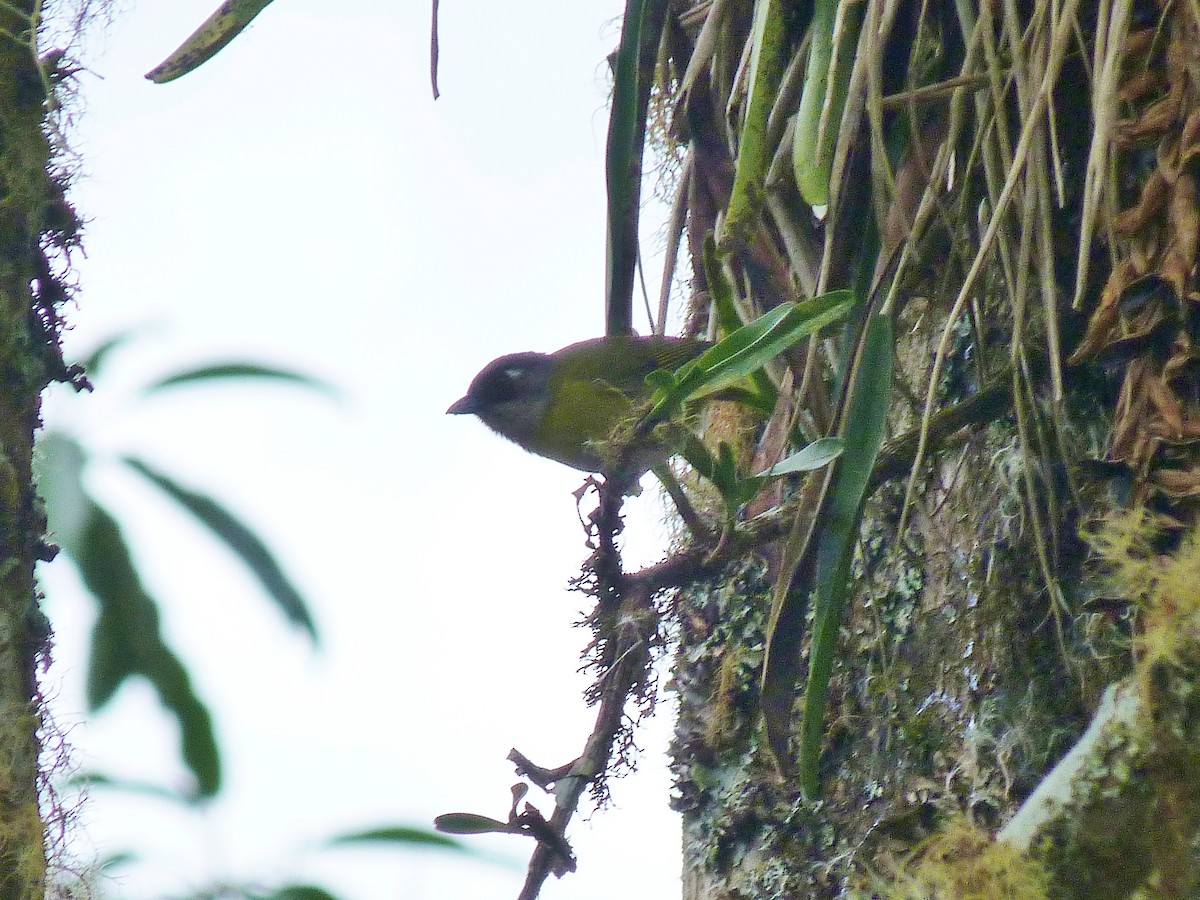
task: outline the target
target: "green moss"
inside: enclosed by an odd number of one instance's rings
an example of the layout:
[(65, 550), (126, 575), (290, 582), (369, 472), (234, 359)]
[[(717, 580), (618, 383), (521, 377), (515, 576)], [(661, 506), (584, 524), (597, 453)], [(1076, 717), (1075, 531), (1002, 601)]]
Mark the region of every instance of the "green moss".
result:
[(1049, 897), (1050, 876), (1041, 865), (1008, 845), (992, 841), (985, 833), (960, 818), (928, 840), (899, 872), (887, 894), (888, 900), (1044, 900)]

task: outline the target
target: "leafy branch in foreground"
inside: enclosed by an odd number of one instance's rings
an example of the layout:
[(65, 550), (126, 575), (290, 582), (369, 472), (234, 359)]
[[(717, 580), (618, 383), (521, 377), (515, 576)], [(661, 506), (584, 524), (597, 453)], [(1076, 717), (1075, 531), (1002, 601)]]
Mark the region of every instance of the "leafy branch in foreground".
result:
[[(87, 471), (104, 459), (65, 426), (45, 430), (38, 440), (37, 475), (52, 533), (79, 572), (100, 610), (91, 637), (87, 690), (89, 709), (96, 712), (108, 703), (126, 680), (139, 675), (148, 681), (179, 726), (182, 760), (195, 778), (195, 800), (216, 795), (222, 783), (220, 754), (209, 709), (194, 688), (187, 668), (167, 642), (160, 629), (159, 602), (147, 588), (118, 516), (87, 488)], [(305, 598), (260, 537), (225, 506), (212, 497), (186, 487), (141, 459), (126, 457), (121, 461), (199, 522), (250, 571), (265, 595), (286, 618), (315, 644), (319, 635)], [(167, 375), (144, 389), (153, 394), (187, 385), (211, 385), (234, 379), (266, 380), (332, 390), (307, 376), (254, 363), (235, 363), (204, 366)], [(103, 343), (84, 363), (83, 368), (95, 377), (110, 355), (129, 340), (128, 332)]]
[[(519, 864), (513, 859), (476, 850), (461, 841), (425, 827), (394, 823), (340, 833), (323, 839), (306, 852), (318, 851), (322, 856), (329, 857), (341, 849), (370, 848), (406, 852), (433, 852), (452, 855), (461, 860), (510, 869)], [(288, 882), (267, 888), (260, 880), (236, 880), (214, 875), (211, 885), (197, 886), (189, 896), (195, 899), (217, 896), (237, 900), (337, 900), (337, 893), (320, 886), (299, 882)], [(198, 822), (204, 818), (204, 810), (196, 804), (193, 797), (167, 789), (159, 785), (114, 778), (96, 773), (84, 773), (70, 780), (72, 787), (90, 791), (117, 792), (149, 799), (180, 808), (185, 815)], [(105, 854), (96, 864), (95, 869), (107, 876), (132, 863), (143, 861), (138, 853), (130, 851)]]

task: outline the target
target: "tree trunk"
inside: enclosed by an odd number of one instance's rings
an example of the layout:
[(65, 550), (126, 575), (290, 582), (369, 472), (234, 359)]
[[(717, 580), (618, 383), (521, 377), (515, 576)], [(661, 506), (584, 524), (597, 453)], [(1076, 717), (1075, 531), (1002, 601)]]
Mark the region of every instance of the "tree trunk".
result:
[(76, 243), (77, 221), (63, 198), (62, 178), (56, 171), (49, 137), (53, 110), (53, 85), (62, 77), (60, 53), (39, 61), (35, 47), (40, 4), (19, 0), (0, 10), (4, 39), (0, 41), (0, 446), (0, 687), (0, 877), (0, 898), (31, 898), (44, 896), (46, 869), (44, 825), (40, 807), (39, 738), (42, 711), (37, 679), (39, 658), (48, 650), (49, 627), (39, 609), (34, 574), (35, 563), (53, 553), (44, 541), (44, 520), (31, 477), (34, 432), (39, 424), (40, 394), (51, 379), (68, 380), (58, 348), (59, 321), (56, 309), (67, 294), (54, 269), (54, 254)]
[[(847, 896), (1118, 897), (1146, 885), (1169, 897), (1195, 896), (1193, 841), (1200, 816), (1194, 685), (1200, 642), (1194, 585), (1200, 583), (1200, 554), (1192, 538), (1200, 494), (1200, 355), (1193, 350), (1200, 201), (1193, 162), (1200, 154), (1200, 24), (1196, 4), (1089, 3), (845, 2), (836, 18), (780, 3), (715, 2), (673, 7), (664, 36), (664, 91), (677, 92), (671, 129), (687, 150), (687, 232), (695, 275), (693, 306), (703, 309), (713, 289), (701, 244), (715, 232), (724, 276), (762, 307), (855, 283), (854, 272), (873, 265), (876, 283), (894, 284), (895, 366), (887, 426), (861, 521), (824, 723), (818, 797), (769, 752), (759, 695), (768, 619), (787, 553), (772, 545), (680, 596), (682, 638), (673, 672), (682, 708), (673, 750), (684, 826), (684, 897), (690, 899)], [(825, 205), (802, 192), (806, 164), (824, 153), (820, 136), (793, 155), (815, 67), (821, 27), (844, 49), (845, 117), (833, 89), (824, 103), (831, 173)], [(801, 424), (823, 434), (849, 347), (832, 336), (791, 361)], [(753, 96), (773, 51), (780, 56), (765, 133), (768, 166), (750, 197), (755, 219), (731, 229), (753, 117)], [(1039, 793), (1036, 824), (1027, 806), (1017, 827), (1001, 831), (1083, 733), (1099, 706), (1104, 710), (1084, 746), (1058, 770), (1060, 794)], [(794, 721), (802, 716), (812, 610), (803, 640), (783, 649), (800, 660)], [(803, 511), (805, 488), (797, 484), (775, 502)]]

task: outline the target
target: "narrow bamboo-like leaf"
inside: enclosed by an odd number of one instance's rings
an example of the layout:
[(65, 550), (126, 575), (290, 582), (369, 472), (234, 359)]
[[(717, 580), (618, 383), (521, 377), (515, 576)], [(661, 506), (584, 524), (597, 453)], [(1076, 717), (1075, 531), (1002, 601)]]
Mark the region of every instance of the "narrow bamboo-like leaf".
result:
[(330, 838), (327, 843), (331, 845), (378, 843), (429, 846), (466, 853), (472, 852), (464, 843), (430, 829), (411, 826), (388, 826), (347, 833)]
[[(711, 231), (705, 235), (703, 247), (703, 262), (706, 284), (716, 318), (718, 338), (730, 335), (744, 325), (735, 297), (736, 287), (727, 276), (718, 256), (714, 237)], [(777, 401), (777, 392), (773, 383), (764, 371), (759, 370), (749, 376), (756, 395), (752, 404), (762, 409), (764, 417), (769, 416)]]
[(813, 17), (810, 27), (809, 54), (799, 109), (795, 124), (793, 147), (793, 164), (795, 181), (803, 199), (812, 206), (821, 206), (828, 202), (829, 167), (821, 165), (819, 140), (819, 130), (822, 107), (826, 96), (833, 53), (833, 29), (838, 0), (815, 0)]
[(827, 465), (842, 454), (844, 447), (844, 440), (836, 437), (825, 437), (812, 442), (799, 451), (793, 454), (756, 476), (760, 478), (771, 478), (795, 473), (812, 471)]
[(86, 587), (97, 599), (100, 609), (93, 633), (87, 698), (93, 710), (107, 702), (126, 678), (140, 673), (156, 689), (162, 703), (175, 717), (180, 727), (181, 756), (196, 778), (199, 797), (213, 796), (221, 787), (220, 759), (209, 711), (190, 686), (190, 675), (160, 634), (157, 604), (142, 585), (121, 530), (113, 517), (94, 503), (74, 558)]
[(711, 62), (720, 45), (720, 35), (730, 14), (736, 7), (736, 0), (715, 0), (710, 5), (703, 24), (688, 59), (687, 67), (680, 83), (678, 94), (683, 97), (690, 92), (703, 73), (707, 77)]
[(648, 80), (639, 77), (639, 54), (647, 0), (627, 0), (621, 38), (616, 57), (613, 94), (606, 153), (606, 170), (608, 210), (606, 293), (606, 335), (632, 334), (632, 303), (637, 250), (637, 228), (642, 156), (641, 136), (644, 132), (640, 118), (640, 92), (649, 90)]
[(122, 460), (173, 498), (205, 525), (234, 553), (244, 562), (289, 621), (305, 630), (315, 644), (318, 640), (316, 628), (306, 602), (260, 538), (231, 513), (211, 498), (185, 488), (140, 460), (127, 457)]
[(437, 830), (448, 834), (475, 834), (501, 832), (506, 833), (513, 829), (506, 823), (493, 818), (477, 814), (465, 813), (449, 813), (437, 816), (434, 821)]
[(868, 324), (858, 372), (852, 374), (853, 381), (842, 432), (844, 447), (826, 516), (822, 519), (817, 548), (813, 628), (808, 679), (805, 692), (799, 756), (799, 779), (803, 791), (811, 799), (819, 794), (819, 766), (826, 701), (840, 627), (850, 589), (850, 571), (867, 485), (885, 435), (891, 388), (894, 338), (891, 316), (875, 314)]
[(810, 51), (793, 140), (793, 164), (796, 183), (804, 200), (812, 206), (819, 207), (828, 203), (831, 168), (852, 69), (850, 56), (857, 42), (861, 15), (856, 3), (847, 6), (835, 61), (834, 52), (834, 34), (838, 0), (816, 0), (811, 28)]
[(775, 148), (767, 146), (766, 136), (769, 114), (778, 94), (783, 68), (783, 48), (786, 32), (782, 0), (756, 0), (750, 38), (752, 42), (750, 74), (745, 119), (739, 135), (738, 155), (730, 197), (719, 240), (722, 251), (729, 251), (745, 246), (751, 232), (757, 225), (764, 198), (764, 182)]
[[(770, 613), (767, 620), (760, 692), (760, 700), (767, 743), (781, 773), (789, 774), (795, 770), (791, 753), (792, 717), (801, 660), (801, 648), (807, 625), (808, 604), (815, 588), (818, 546), (842, 461), (839, 457), (817, 477), (804, 480), (797, 502), (797, 513), (785, 538), (779, 543), (779, 557)], [(854, 279), (854, 296), (862, 298), (866, 308), (855, 328), (847, 327), (846, 344), (849, 358), (835, 391), (833, 420), (838, 435), (844, 435), (849, 403), (861, 372), (867, 324), (871, 322), (888, 279), (877, 282), (874, 275), (878, 253), (878, 237), (869, 211), (859, 223), (862, 245)]]
[(760, 369), (769, 361), (800, 340), (845, 317), (854, 305), (853, 294), (847, 290), (836, 290), (802, 302), (782, 304), (711, 347), (692, 363), (688, 377), (681, 378), (688, 388), (687, 399), (694, 400), (720, 391)]
[(331, 384), (301, 372), (262, 365), (250, 362), (231, 361), (197, 367), (168, 375), (144, 387), (142, 392), (148, 394), (168, 388), (197, 383), (229, 379), (262, 379), (280, 381), (318, 390), (336, 398), (341, 392)]
[(710, 231), (705, 237), (703, 247), (703, 262), (706, 285), (717, 323), (718, 334), (722, 336), (729, 335), (746, 324), (740, 317), (734, 297), (734, 287), (726, 276), (721, 264), (713, 235)]
[(676, 373), (677, 383), (674, 388), (656, 393), (652, 408), (639, 425), (643, 432), (677, 412), (685, 403), (722, 392), (759, 370), (776, 356), (805, 337), (844, 317), (854, 305), (853, 293), (846, 290), (838, 290), (798, 303), (783, 303), (722, 339), (694, 360), (681, 367)]
[(260, 12), (269, 4), (272, 0), (225, 0), (216, 11), (165, 60), (144, 76), (158, 85), (180, 77), (197, 68), (215, 55), (241, 33)]

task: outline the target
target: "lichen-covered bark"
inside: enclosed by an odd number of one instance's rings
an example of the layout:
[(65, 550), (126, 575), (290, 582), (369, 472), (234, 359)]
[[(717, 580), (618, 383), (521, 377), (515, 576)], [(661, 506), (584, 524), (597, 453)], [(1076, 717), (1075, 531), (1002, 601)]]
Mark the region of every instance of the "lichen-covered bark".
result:
[[(1129, 671), (1126, 634), (1102, 612), (1072, 616), (1052, 606), (1036, 562), (1020, 494), (1023, 464), (1010, 416), (940, 452), (928, 465), (903, 539), (895, 532), (904, 489), (886, 483), (868, 503), (855, 567), (856, 593), (842, 636), (827, 720), (823, 795), (818, 804), (805, 802), (796, 784), (780, 780), (760, 744), (756, 699), (764, 617), (771, 593), (762, 563), (688, 595), (676, 680), (682, 702), (675, 754), (685, 826), (685, 854), (695, 898), (766, 898), (868, 896), (894, 864), (945, 823), (964, 814), (988, 830), (999, 827), (1082, 730), (1103, 686)], [(913, 319), (900, 355), (928, 360), (920, 335), (937, 328), (938, 320), (926, 314), (924, 324)], [(1061, 570), (1079, 569), (1077, 558), (1060, 558)]]
[(24, 0), (0, 8), (0, 898), (32, 898), (44, 895), (44, 830), (39, 808), (39, 748), (40, 700), (37, 681), (37, 662), (49, 635), (38, 605), (34, 574), (35, 562), (50, 553), (43, 541), (44, 522), (35, 494), (31, 474), (34, 434), (39, 422), (40, 394), (50, 379), (65, 377), (59, 353), (56, 307), (64, 295), (48, 254), (75, 241), (76, 222), (55, 176), (47, 127), (51, 109), (48, 94), (56, 74), (52, 63), (37, 60), (34, 24), (40, 5)]
[[(685, 897), (694, 900), (861, 896), (963, 896), (948, 888), (905, 894), (903, 869), (937, 834), (965, 817), (988, 844), (1080, 736), (1110, 684), (1138, 694), (1145, 730), (1120, 741), (1100, 785), (1110, 805), (1065, 814), (1026, 844), (1034, 869), (1003, 861), (1021, 888), (982, 896), (1120, 896), (1151, 879), (1164, 897), (1194, 896), (1199, 771), (1187, 737), (1196, 734), (1194, 608), (1178, 600), (1147, 613), (1138, 583), (1114, 587), (1084, 534), (1125, 506), (1146, 510), (1156, 523), (1143, 556), (1174, 558), (1182, 535), (1200, 519), (1200, 355), (1196, 349), (1198, 207), (1200, 24), (1193, 6), (1138, 0), (1108, 4), (868, 3), (865, 30), (886, 35), (879, 47), (857, 46), (868, 73), (850, 92), (856, 145), (841, 169), (840, 198), (820, 224), (799, 198), (785, 166), (769, 181), (762, 227), (750, 247), (723, 260), (764, 307), (791, 293), (847, 286), (871, 221), (879, 229), (882, 254), (901, 246), (890, 435), (864, 515), (828, 709), (819, 801), (777, 771), (764, 747), (757, 690), (776, 561), (771, 549), (680, 595), (681, 643), (673, 673), (681, 710), (674, 751), (684, 829)], [(683, 100), (691, 173), (689, 233), (694, 250), (727, 204), (743, 90), (735, 65), (746, 53), (748, 7), (718, 3), (681, 17), (671, 50), (684, 58), (704, 44), (686, 24), (720, 14), (718, 46)], [(1123, 845), (1136, 859), (1087, 850), (1108, 809), (1141, 830)], [(803, 79), (803, 60), (790, 66), (773, 115), (785, 159), (789, 90)], [(1184, 639), (1156, 658), (1145, 647), (1156, 616)], [(811, 21), (805, 8), (788, 18), (787, 52), (799, 60)], [(928, 439), (918, 466), (913, 451), (923, 430)], [(796, 398), (818, 425), (825, 413)]]

